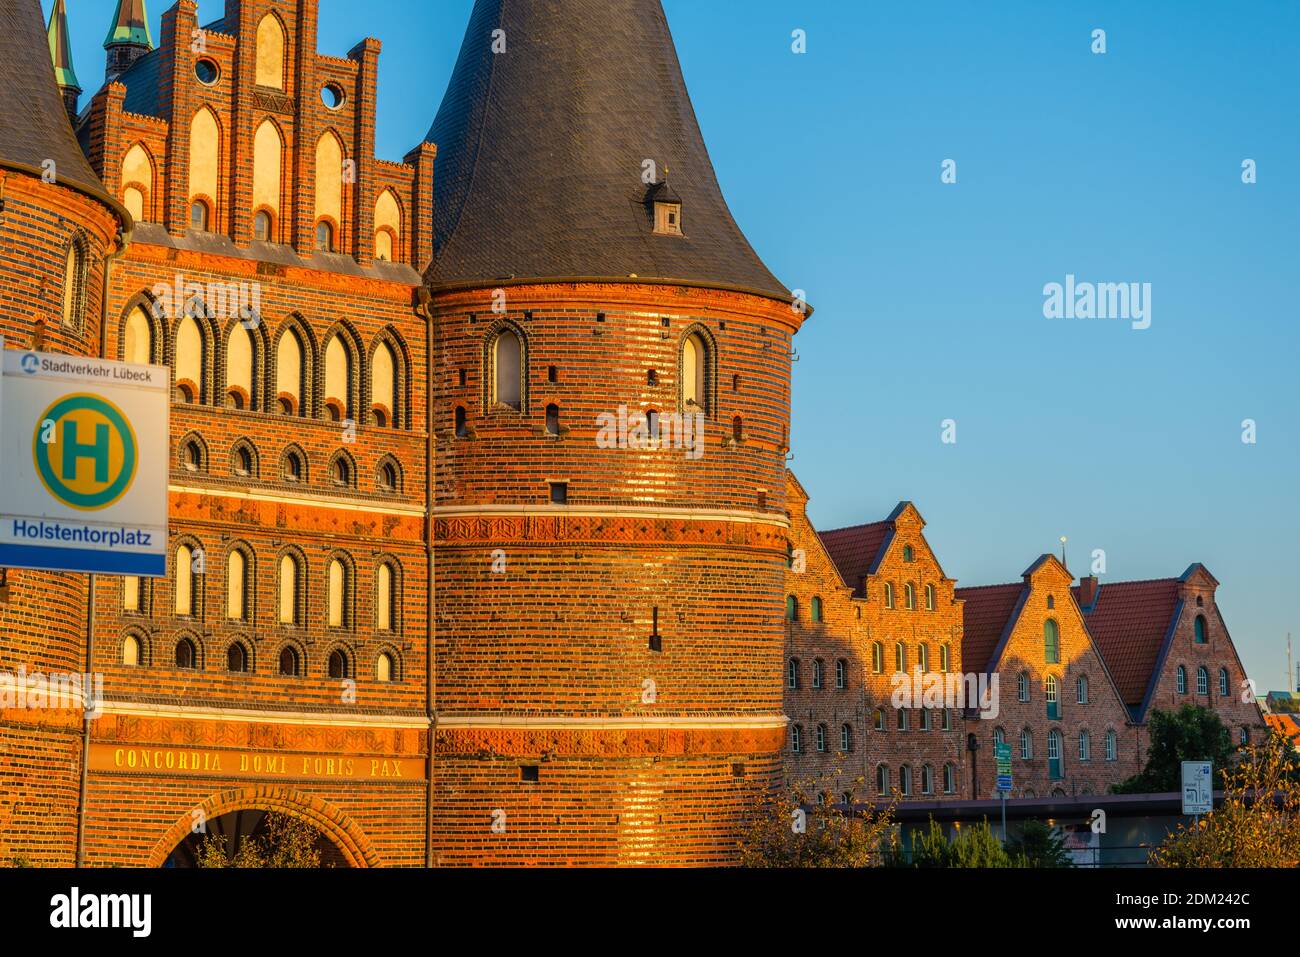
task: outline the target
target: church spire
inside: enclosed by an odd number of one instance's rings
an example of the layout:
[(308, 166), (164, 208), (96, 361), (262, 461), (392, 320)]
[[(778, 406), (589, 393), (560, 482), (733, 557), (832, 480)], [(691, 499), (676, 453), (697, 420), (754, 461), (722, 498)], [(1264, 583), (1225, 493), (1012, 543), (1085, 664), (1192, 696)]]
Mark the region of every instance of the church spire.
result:
[(116, 11), (104, 44), (108, 52), (106, 76), (109, 83), (122, 74), (138, 59), (153, 50), (153, 43), (149, 28), (145, 0), (118, 0)]
[(82, 90), (75, 73), (72, 60), (70, 39), (67, 21), (65, 0), (55, 0), (47, 30), (47, 37), (56, 80), (68, 114), (75, 122), (79, 96)]

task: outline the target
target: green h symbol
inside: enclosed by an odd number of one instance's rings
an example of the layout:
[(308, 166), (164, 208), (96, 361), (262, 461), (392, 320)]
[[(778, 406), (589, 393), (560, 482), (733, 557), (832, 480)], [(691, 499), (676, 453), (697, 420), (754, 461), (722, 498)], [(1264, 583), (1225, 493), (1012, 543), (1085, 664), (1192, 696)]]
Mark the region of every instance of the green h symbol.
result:
[(63, 477), (65, 481), (75, 481), (78, 460), (91, 458), (95, 464), (95, 481), (102, 484), (108, 482), (109, 472), (110, 439), (109, 427), (105, 424), (95, 425), (95, 441), (91, 444), (83, 444), (78, 441), (77, 422), (69, 420), (64, 422), (63, 435), (61, 444)]

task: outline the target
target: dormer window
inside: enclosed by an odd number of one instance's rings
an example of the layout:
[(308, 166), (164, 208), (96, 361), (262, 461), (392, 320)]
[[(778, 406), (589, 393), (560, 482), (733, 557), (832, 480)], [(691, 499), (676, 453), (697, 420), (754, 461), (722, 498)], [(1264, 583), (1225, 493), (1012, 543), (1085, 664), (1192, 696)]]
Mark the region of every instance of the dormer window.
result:
[(653, 212), (654, 232), (659, 235), (682, 236), (682, 200), (665, 180), (651, 187), (649, 199)]

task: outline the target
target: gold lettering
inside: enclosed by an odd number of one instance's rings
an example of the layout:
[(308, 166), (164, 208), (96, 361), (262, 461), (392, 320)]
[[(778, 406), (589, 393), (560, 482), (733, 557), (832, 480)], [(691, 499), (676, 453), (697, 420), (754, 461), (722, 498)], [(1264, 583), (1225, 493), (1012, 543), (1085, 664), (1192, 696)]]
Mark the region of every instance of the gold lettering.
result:
[(373, 777), (378, 776), (379, 770), (379, 760), (372, 760), (371, 765), (370, 776)]
[(137, 765), (138, 756), (136, 751), (133, 749), (127, 753), (127, 763), (129, 768), (135, 768)]
[(114, 762), (117, 767), (122, 767), (124, 762), (124, 753), (123, 749), (116, 749), (114, 753)]

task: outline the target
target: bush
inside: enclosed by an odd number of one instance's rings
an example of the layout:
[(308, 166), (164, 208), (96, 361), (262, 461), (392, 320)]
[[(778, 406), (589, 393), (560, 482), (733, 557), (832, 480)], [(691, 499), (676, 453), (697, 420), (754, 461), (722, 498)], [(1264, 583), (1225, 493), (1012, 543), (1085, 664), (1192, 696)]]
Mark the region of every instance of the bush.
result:
[(1181, 790), (1181, 761), (1211, 761), (1216, 769), (1228, 770), (1238, 759), (1228, 732), (1216, 712), (1199, 706), (1185, 705), (1176, 712), (1153, 710), (1150, 720), (1150, 745), (1146, 766), (1138, 775), (1112, 787), (1112, 792), (1118, 794), (1177, 792)]
[(1066, 847), (1064, 838), (1058, 835), (1053, 828), (1037, 820), (1029, 820), (1023, 825), (1021, 833), (1017, 838), (1008, 841), (1006, 849), (1016, 867), (1037, 868), (1065, 868), (1073, 866), (1073, 861)]
[(951, 841), (937, 823), (931, 818), (928, 831), (913, 837), (910, 860), (897, 844), (890, 848), (887, 857), (887, 865), (895, 867), (934, 868), (1006, 868), (1015, 866), (986, 820), (977, 825), (959, 828)]
[(197, 855), (197, 863), (199, 868), (266, 868), (270, 869), (317, 868), (321, 867), (321, 855), (319, 849), (320, 833), (310, 825), (291, 816), (270, 811), (258, 831), (238, 843), (233, 855), (224, 836), (212, 834), (204, 838)]
[(1151, 865), (1159, 867), (1231, 868), (1300, 866), (1300, 795), (1295, 754), (1289, 742), (1274, 735), (1266, 745), (1247, 751), (1243, 760), (1225, 773), (1223, 805), (1190, 826), (1181, 824), (1151, 855)]
[(856, 811), (810, 799), (815, 790), (804, 783), (763, 795), (752, 810), (740, 842), (742, 866), (753, 868), (855, 868), (879, 866), (883, 862), (884, 846), (893, 826), (893, 803), (883, 809), (871, 807)]

